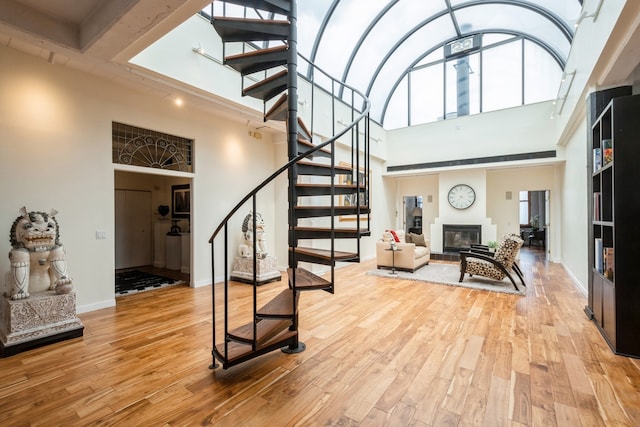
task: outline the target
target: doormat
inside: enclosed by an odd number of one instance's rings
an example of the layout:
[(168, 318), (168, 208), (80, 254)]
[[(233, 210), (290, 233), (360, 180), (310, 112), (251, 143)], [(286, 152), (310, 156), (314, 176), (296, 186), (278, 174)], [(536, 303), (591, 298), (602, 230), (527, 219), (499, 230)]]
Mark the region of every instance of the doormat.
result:
[(131, 271), (116, 272), (115, 279), (115, 290), (116, 296), (126, 295), (147, 290), (156, 289), (168, 286), (185, 283), (183, 281), (143, 272), (139, 270), (129, 270)]

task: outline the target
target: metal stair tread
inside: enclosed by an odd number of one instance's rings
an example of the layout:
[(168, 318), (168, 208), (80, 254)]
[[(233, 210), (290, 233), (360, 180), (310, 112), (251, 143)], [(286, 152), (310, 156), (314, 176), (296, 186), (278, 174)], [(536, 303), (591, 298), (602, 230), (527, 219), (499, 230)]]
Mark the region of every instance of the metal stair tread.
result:
[[(323, 290), (331, 288), (331, 282), (303, 268), (295, 268), (295, 289), (303, 291), (306, 290)], [(287, 272), (290, 284), (293, 286), (294, 274), (294, 268), (288, 268)]]
[(283, 40), (287, 37), (290, 24), (289, 20), (277, 20), (227, 17), (223, 17), (215, 16), (211, 22), (216, 31), (225, 42), (231, 42), (271, 40)]
[(238, 5), (245, 6), (268, 11), (285, 15), (290, 12), (290, 7), (283, 6), (279, 6), (275, 3), (287, 5), (287, 2), (283, 1), (254, 0), (226, 0), (227, 3), (232, 3)]
[[(316, 146), (312, 143), (306, 139), (298, 138), (297, 140), (299, 147), (304, 146), (301, 148), (305, 148), (307, 149), (301, 152), (306, 152), (315, 148)], [(331, 152), (325, 148), (321, 148), (323, 149), (318, 150), (311, 154), (311, 156), (316, 156), (331, 157)]]
[[(259, 347), (265, 345), (270, 340), (276, 336), (281, 332), (289, 328), (292, 324), (291, 319), (262, 319), (256, 325), (256, 345)], [(251, 322), (229, 331), (228, 334), (229, 339), (236, 340), (240, 342), (251, 343), (253, 339), (253, 333), (254, 323)]]
[(364, 187), (361, 184), (359, 187), (354, 184), (336, 184), (332, 186), (331, 184), (318, 184), (300, 183), (296, 183), (297, 194), (300, 196), (303, 195), (330, 195), (333, 188), (334, 195), (355, 194), (359, 188), (364, 191)]
[(255, 50), (225, 57), (225, 64), (231, 67), (237, 71), (245, 75), (279, 66), (285, 65), (287, 60), (287, 56), (288, 45), (282, 45), (275, 47)]
[(285, 90), (287, 86), (287, 70), (285, 69), (262, 80), (248, 87), (243, 90), (243, 95), (251, 96), (259, 99), (266, 100), (270, 99)]
[[(333, 169), (330, 164), (326, 164), (317, 163), (306, 161), (300, 161), (297, 163), (298, 167), (298, 173), (307, 175), (314, 174), (323, 175), (338, 174), (350, 174), (353, 172), (351, 168), (346, 166), (334, 165)], [(311, 169), (316, 169), (315, 174)]]
[[(285, 289), (274, 298), (257, 311), (257, 316), (263, 318), (292, 318), (294, 314), (293, 311), (293, 291), (290, 289)], [(300, 298), (298, 293), (296, 299)]]
[(286, 102), (288, 98), (287, 93), (284, 93), (269, 109), (264, 115), (264, 120), (285, 121), (287, 120), (287, 102)]

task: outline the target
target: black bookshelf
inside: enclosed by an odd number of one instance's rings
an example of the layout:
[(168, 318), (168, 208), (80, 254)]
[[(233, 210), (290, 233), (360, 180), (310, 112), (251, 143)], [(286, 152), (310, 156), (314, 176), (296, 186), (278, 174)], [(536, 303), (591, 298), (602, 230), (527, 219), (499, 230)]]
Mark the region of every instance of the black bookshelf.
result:
[(589, 300), (585, 312), (595, 323), (612, 350), (617, 354), (640, 357), (640, 272), (639, 263), (640, 253), (640, 95), (612, 97), (597, 116), (590, 127), (589, 146), (590, 181), (589, 186), (590, 211), (589, 246)]

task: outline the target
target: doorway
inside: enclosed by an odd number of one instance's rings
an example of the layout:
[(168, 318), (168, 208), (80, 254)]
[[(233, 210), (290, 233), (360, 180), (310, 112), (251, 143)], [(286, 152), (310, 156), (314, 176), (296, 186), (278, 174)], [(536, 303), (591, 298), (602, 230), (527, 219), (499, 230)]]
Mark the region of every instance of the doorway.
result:
[(550, 215), (549, 202), (549, 190), (532, 191), (524, 190), (519, 192), (519, 213), (520, 233), (526, 247), (542, 249), (546, 255), (549, 251), (549, 235), (549, 219)]
[(404, 196), (403, 203), (404, 207), (403, 226), (406, 233), (422, 234), (422, 226), (423, 222), (422, 213), (422, 196)]
[[(191, 211), (184, 206), (192, 206), (192, 191), (184, 191), (191, 188), (191, 178), (171, 176), (159, 174), (122, 171), (117, 170), (114, 174), (115, 263), (116, 275), (133, 270), (172, 279), (180, 283), (189, 284), (191, 269)], [(178, 190), (181, 196), (189, 195), (189, 204), (182, 203), (177, 212), (172, 199)]]
[(147, 191), (115, 189), (115, 266), (116, 270), (150, 265), (152, 261), (152, 238), (151, 215), (151, 192)]

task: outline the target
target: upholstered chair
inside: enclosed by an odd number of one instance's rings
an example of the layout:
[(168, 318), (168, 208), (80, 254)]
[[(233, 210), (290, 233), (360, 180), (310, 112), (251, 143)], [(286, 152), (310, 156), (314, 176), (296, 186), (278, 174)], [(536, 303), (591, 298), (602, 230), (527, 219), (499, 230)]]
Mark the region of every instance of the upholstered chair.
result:
[(465, 251), (460, 251), (460, 277), (459, 282), (463, 281), (465, 272), (470, 276), (477, 275), (500, 281), (508, 277), (516, 289), (518, 288), (511, 273), (515, 273), (524, 287), (526, 286), (521, 272), (516, 263), (516, 256), (524, 241), (517, 234), (508, 234), (500, 243), (493, 255), (487, 254), (481, 252)]

